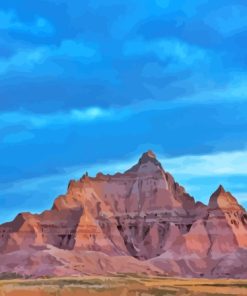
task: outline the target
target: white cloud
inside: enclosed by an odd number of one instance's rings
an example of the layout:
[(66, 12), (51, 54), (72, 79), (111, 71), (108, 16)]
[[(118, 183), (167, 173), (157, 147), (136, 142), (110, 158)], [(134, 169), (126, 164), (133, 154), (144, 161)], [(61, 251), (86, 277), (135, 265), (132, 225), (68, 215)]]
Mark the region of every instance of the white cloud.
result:
[(46, 114), (38, 114), (26, 112), (10, 112), (2, 113), (0, 117), (0, 128), (3, 128), (7, 126), (14, 126), (16, 125), (25, 126), (29, 128), (42, 128), (51, 125), (55, 126), (67, 124), (72, 123), (90, 121), (102, 118), (106, 118), (111, 116), (112, 112), (111, 110), (102, 109), (97, 107), (90, 107), (90, 108), (79, 110), (72, 110), (68, 112), (61, 112)]
[(213, 154), (205, 155), (188, 155), (180, 157), (174, 158), (161, 158), (162, 163), (173, 173), (177, 175), (198, 176), (232, 175), (247, 175), (247, 151), (234, 151), (232, 152), (222, 152)]
[(0, 113), (0, 129), (9, 126), (13, 126), (17, 125), (24, 126), (28, 127), (29, 129), (36, 128), (43, 128), (50, 125), (58, 126), (59, 125), (64, 125), (79, 122), (89, 122), (95, 120), (102, 119), (113, 120), (117, 120), (143, 112), (153, 110), (166, 110), (183, 107), (187, 105), (187, 102), (174, 101), (170, 102), (155, 102), (151, 100), (135, 104), (126, 106), (121, 108), (108, 108), (92, 107), (81, 109), (73, 109), (68, 111), (60, 112), (56, 112), (45, 114), (34, 113), (22, 111), (10, 112), (6, 112)]
[[(50, 125), (64, 125), (77, 122), (89, 122), (94, 120), (103, 119), (111, 120), (115, 121), (123, 118), (127, 118), (143, 112), (180, 109), (190, 106), (208, 104), (212, 104), (222, 102), (229, 103), (243, 100), (245, 97), (234, 97), (234, 101), (229, 98), (228, 101), (225, 96), (219, 92), (207, 93), (197, 96), (187, 98), (185, 97), (170, 101), (161, 101), (147, 100), (122, 107), (108, 108), (102, 108), (95, 106), (82, 109), (74, 109), (62, 112), (55, 112), (47, 114), (43, 114), (21, 111), (4, 112), (0, 113), (0, 129), (7, 126), (19, 125), (28, 127), (29, 129), (36, 128), (43, 128)], [(245, 120), (245, 111), (240, 109), (238, 115), (241, 120)], [(33, 59), (38, 59), (38, 54), (33, 56)], [(224, 171), (228, 171), (228, 168), (224, 166)], [(230, 93), (230, 90), (225, 90), (225, 93)], [(227, 120), (224, 118), (219, 118), (219, 120)], [(0, 63), (0, 69), (1, 67), (1, 61)], [(244, 84), (240, 84), (244, 87)], [(242, 90), (244, 94), (244, 89), (242, 89)]]
[[(157, 158), (162, 164), (165, 170), (175, 175), (186, 175), (190, 177), (204, 177), (218, 175), (228, 175), (232, 176), (237, 175), (247, 175), (247, 151), (239, 151), (237, 152), (229, 152), (213, 154), (193, 156), (188, 155), (180, 157), (170, 158), (158, 155)], [(117, 172), (124, 172), (138, 162), (140, 155), (137, 156), (125, 161), (114, 161), (82, 166), (84, 165), (64, 168), (60, 173), (52, 175), (43, 176), (31, 179), (26, 179), (15, 183), (4, 185), (7, 189), (2, 188), (0, 189), (6, 193), (11, 193), (20, 189), (31, 191), (35, 190), (46, 183), (50, 183), (59, 184), (59, 189), (66, 187), (70, 179), (78, 179), (86, 172), (88, 172), (90, 176), (95, 176), (98, 172), (102, 172), (105, 174), (113, 174)], [(247, 185), (243, 185), (239, 187), (239, 183), (237, 188), (244, 189)], [(244, 197), (246, 194), (241, 192), (237, 194)], [(229, 166), (227, 170), (224, 169), (225, 165)], [(192, 189), (195, 185), (191, 185)], [(198, 190), (200, 186), (195, 188)]]

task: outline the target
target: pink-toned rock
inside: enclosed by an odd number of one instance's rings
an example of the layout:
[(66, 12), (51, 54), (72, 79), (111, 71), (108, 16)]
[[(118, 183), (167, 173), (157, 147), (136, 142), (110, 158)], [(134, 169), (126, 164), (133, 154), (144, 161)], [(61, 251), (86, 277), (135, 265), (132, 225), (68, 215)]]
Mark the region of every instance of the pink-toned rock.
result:
[(38, 276), (47, 275), (69, 275), (92, 274), (129, 273), (165, 274), (184, 276), (205, 276), (209, 277), (232, 276), (233, 271), (240, 275), (242, 270), (246, 275), (246, 271), (240, 259), (240, 253), (243, 260), (247, 260), (247, 214), (234, 197), (221, 186), (216, 191), (211, 197), (208, 206), (194, 200), (174, 179), (169, 173), (165, 172), (155, 155), (151, 150), (142, 155), (137, 164), (122, 174), (106, 175), (99, 173), (95, 177), (91, 177), (86, 174), (78, 181), (73, 180), (69, 182), (67, 193), (58, 197), (54, 202), (52, 209), (37, 215), (26, 213), (20, 214), (11, 222), (0, 225), (0, 272), (14, 272), (26, 275)]
[(230, 192), (226, 192), (222, 185), (220, 185), (218, 189), (214, 192), (210, 198), (209, 203), (209, 205), (208, 205), (211, 210), (217, 210), (228, 211), (226, 210), (233, 211), (243, 211), (243, 209), (238, 203), (235, 197), (234, 198)]

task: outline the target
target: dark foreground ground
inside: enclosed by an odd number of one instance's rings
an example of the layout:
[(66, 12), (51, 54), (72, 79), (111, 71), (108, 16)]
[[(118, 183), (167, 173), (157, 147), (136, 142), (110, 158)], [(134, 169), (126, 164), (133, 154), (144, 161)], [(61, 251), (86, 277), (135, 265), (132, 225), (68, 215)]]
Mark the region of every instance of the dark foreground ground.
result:
[(156, 296), (171, 295), (190, 296), (195, 295), (200, 296), (225, 295), (243, 295), (247, 296), (247, 280), (231, 280), (221, 279), (217, 280), (199, 279), (181, 279), (161, 278), (147, 277), (120, 276), (116, 277), (98, 277), (68, 278), (58, 278), (31, 280), (0, 280), (0, 296), (75, 296)]

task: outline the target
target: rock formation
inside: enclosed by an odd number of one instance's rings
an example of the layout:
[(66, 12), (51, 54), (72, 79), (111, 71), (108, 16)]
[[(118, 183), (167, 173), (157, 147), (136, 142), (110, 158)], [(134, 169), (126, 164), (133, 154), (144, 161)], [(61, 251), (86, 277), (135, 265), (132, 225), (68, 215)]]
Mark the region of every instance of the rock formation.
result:
[(70, 181), (67, 193), (57, 198), (54, 202), (52, 209), (37, 215), (26, 213), (19, 214), (13, 221), (0, 225), (0, 272), (13, 272), (28, 276), (124, 273), (134, 272), (139, 273), (188, 276), (225, 277), (247, 277), (247, 268), (243, 265), (247, 257), (247, 214), (234, 197), (221, 186), (216, 191), (210, 198), (208, 206), (194, 200), (173, 178), (169, 173), (165, 172), (153, 152), (149, 151), (142, 155), (137, 164), (122, 174), (106, 175), (99, 173), (94, 177), (89, 177), (87, 173), (78, 181)]

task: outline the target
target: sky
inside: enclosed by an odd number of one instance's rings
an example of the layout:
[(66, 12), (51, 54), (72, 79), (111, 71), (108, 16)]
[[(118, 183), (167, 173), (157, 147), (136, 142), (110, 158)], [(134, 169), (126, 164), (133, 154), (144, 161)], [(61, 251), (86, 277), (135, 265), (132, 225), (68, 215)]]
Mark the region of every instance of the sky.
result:
[(197, 0), (186, 1), (182, 0), (103, 0), (53, 0), (19, 1), (7, 0), (0, 3), (0, 222), (13, 219), (18, 212), (25, 211), (38, 212), (51, 207), (54, 197), (65, 192), (70, 179), (77, 179), (87, 170), (92, 177), (98, 170), (107, 173), (122, 172), (135, 163), (143, 152), (152, 148), (166, 171), (170, 171), (195, 199), (207, 203), (212, 192), (221, 184), (235, 195), (243, 206), (247, 206), (247, 36), (247, 0), (219, 0), (215, 1)]

